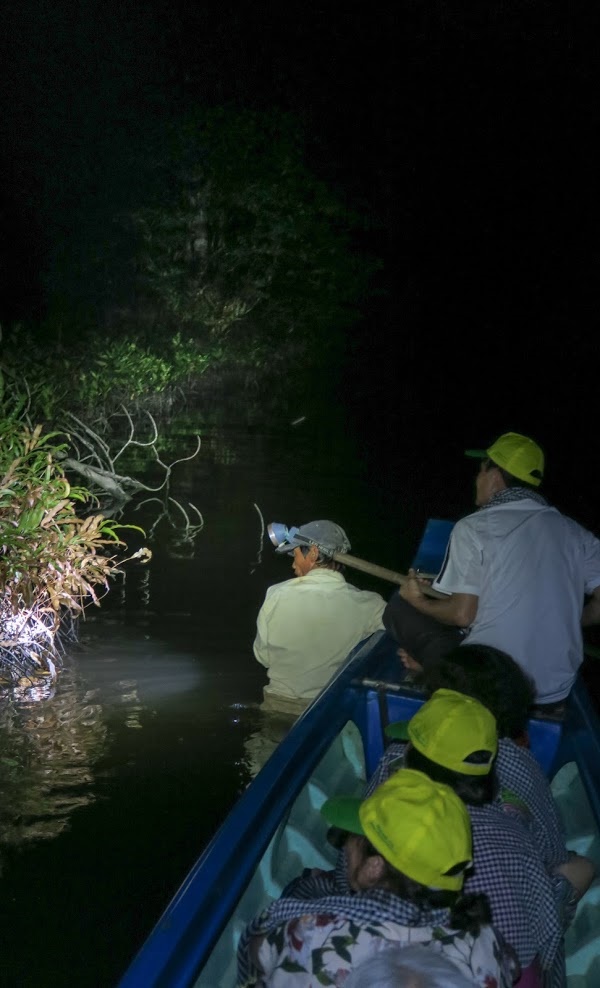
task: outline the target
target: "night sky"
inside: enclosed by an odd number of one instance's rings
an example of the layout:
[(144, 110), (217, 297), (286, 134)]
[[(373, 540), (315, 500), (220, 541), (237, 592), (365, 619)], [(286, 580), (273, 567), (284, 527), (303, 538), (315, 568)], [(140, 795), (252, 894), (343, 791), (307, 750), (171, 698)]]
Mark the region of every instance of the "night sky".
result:
[(548, 448), (555, 484), (584, 487), (590, 504), (589, 468), (595, 463), (599, 238), (598, 5), (533, 0), (480, 4), (406, 2), (400, 5), (212, 2), (22, 0), (5, 8), (0, 53), (0, 164), (2, 180), (1, 313), (4, 321), (37, 317), (49, 304), (69, 310), (82, 294), (78, 258), (92, 242), (110, 245), (109, 216), (128, 207), (136, 193), (135, 157), (143, 154), (147, 135), (191, 106), (228, 103), (256, 108), (283, 107), (300, 116), (310, 137), (309, 152), (314, 169), (367, 211), (375, 226), (369, 244), (385, 263), (378, 280), (381, 293), (349, 336), (344, 399), (359, 410), (367, 430), (385, 432), (391, 453), (407, 444), (434, 459), (489, 440), (508, 428), (532, 433)]

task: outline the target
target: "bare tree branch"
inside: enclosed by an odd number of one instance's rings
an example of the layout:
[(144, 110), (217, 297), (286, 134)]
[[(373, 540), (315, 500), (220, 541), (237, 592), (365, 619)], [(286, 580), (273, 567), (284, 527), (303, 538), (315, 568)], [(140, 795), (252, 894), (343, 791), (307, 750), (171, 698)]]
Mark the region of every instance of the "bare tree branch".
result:
[[(83, 477), (94, 493), (107, 495), (113, 500), (123, 504), (134, 494), (141, 491), (157, 493), (168, 488), (173, 468), (178, 464), (194, 459), (201, 450), (201, 437), (197, 435), (196, 449), (188, 456), (179, 458), (169, 464), (163, 462), (157, 448), (159, 435), (155, 420), (150, 412), (146, 412), (152, 427), (152, 438), (144, 441), (135, 438), (135, 424), (128, 410), (121, 406), (129, 428), (129, 435), (115, 455), (111, 453), (109, 445), (96, 431), (76, 417), (73, 413), (67, 413), (69, 419), (77, 425), (77, 429), (65, 430), (65, 435), (71, 440), (76, 455), (65, 454), (62, 460), (65, 468)], [(115, 467), (116, 460), (131, 446), (150, 449), (157, 463), (166, 473), (160, 486), (152, 487), (128, 476), (117, 474)], [(88, 451), (85, 457), (81, 457), (80, 446)]]
[(158, 432), (155, 420), (148, 410), (145, 411), (149, 418), (153, 428), (153, 437), (149, 442), (144, 442), (134, 439), (135, 431), (135, 426), (130, 414), (124, 405), (120, 405), (129, 423), (130, 429), (130, 433), (126, 442), (113, 458), (113, 464), (130, 445), (134, 445), (140, 447), (154, 447), (158, 439)]
[(200, 452), (201, 446), (201, 436), (196, 434), (197, 444), (196, 450), (189, 456), (180, 458), (174, 461), (168, 466), (162, 462), (155, 447), (154, 448), (155, 457), (160, 466), (167, 470), (169, 476), (173, 467), (178, 464), (192, 459)]
[[(148, 533), (148, 539), (152, 538), (160, 522), (164, 520), (177, 532), (177, 543), (191, 548), (196, 537), (204, 527), (204, 519), (198, 508), (189, 501), (188, 506), (198, 517), (199, 521), (196, 525), (192, 524), (183, 504), (168, 495), (163, 502), (160, 498), (146, 498), (135, 506), (136, 511), (149, 504), (156, 503), (160, 505), (162, 510), (153, 523)], [(177, 524), (173, 519), (169, 510), (170, 505), (175, 506), (185, 519), (185, 526), (183, 530), (177, 528)]]

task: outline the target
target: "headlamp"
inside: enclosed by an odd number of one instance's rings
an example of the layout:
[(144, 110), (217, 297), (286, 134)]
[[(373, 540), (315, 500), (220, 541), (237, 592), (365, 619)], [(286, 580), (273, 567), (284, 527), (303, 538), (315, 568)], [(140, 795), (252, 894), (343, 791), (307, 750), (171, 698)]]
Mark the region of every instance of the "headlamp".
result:
[(288, 528), (284, 523), (274, 522), (267, 525), (267, 530), (271, 541), (277, 549), (283, 545), (285, 552), (285, 546), (289, 545), (291, 549), (297, 547), (305, 547), (315, 546), (325, 555), (331, 557), (335, 554), (335, 550), (329, 545), (325, 545), (316, 539), (301, 533), (299, 527), (292, 527)]
[(299, 531), (297, 527), (288, 528), (284, 523), (274, 522), (268, 525), (267, 530), (271, 541), (276, 548), (285, 543), (291, 543), (295, 537), (300, 541), (306, 542), (308, 545), (308, 540), (303, 539), (303, 537), (298, 535)]

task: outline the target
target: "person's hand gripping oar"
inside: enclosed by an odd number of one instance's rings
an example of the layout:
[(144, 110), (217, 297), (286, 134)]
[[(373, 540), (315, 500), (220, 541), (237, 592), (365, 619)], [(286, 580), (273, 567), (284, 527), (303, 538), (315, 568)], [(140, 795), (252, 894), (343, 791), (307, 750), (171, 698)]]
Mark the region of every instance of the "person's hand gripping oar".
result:
[[(420, 577), (417, 571), (411, 568), (409, 570), (406, 578), (401, 585), (399, 591), (400, 596), (408, 602), (413, 605), (422, 598), (427, 595), (427, 590), (430, 590), (430, 581), (424, 578)], [(399, 648), (397, 652), (404, 667), (411, 672), (421, 672), (423, 668), (419, 662), (415, 659), (404, 648)]]

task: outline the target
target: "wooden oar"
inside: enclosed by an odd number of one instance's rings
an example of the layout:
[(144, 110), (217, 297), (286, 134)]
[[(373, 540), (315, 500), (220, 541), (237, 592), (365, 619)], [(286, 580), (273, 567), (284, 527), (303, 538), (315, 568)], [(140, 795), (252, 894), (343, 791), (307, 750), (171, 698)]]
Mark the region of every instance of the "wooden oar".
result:
[[(393, 583), (404, 585), (409, 579), (407, 575), (394, 571), (346, 553), (333, 553), (331, 558), (340, 563)], [(440, 593), (423, 584), (422, 590), (425, 595), (438, 599), (447, 599), (448, 595)], [(591, 658), (600, 659), (600, 647), (584, 645), (584, 653)]]
[[(409, 577), (405, 575), (359, 558), (346, 553), (336, 553), (332, 554), (331, 558), (337, 562), (367, 573), (371, 575), (388, 581), (396, 584), (403, 585), (408, 581)], [(448, 595), (440, 593), (434, 590), (426, 585), (422, 585), (422, 592), (428, 596), (439, 599), (447, 599)]]

